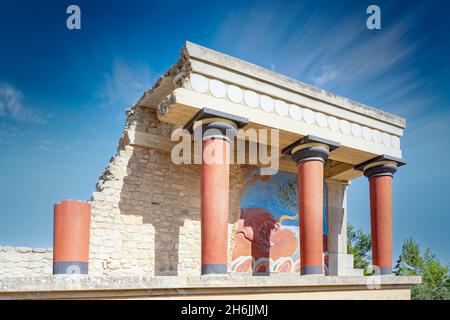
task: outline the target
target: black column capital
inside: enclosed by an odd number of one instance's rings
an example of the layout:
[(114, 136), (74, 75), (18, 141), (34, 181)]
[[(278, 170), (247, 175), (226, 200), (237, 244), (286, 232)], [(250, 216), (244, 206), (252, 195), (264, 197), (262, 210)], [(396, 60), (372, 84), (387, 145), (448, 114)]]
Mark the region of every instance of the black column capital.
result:
[(402, 166), (407, 163), (402, 159), (387, 155), (381, 155), (374, 158), (364, 162), (354, 167), (357, 171), (363, 171), (364, 175), (368, 178), (378, 176), (392, 176), (397, 172), (398, 167)]
[(290, 145), (282, 150), (282, 154), (291, 155), (293, 159), (297, 164), (306, 161), (316, 160), (324, 162), (326, 161), (331, 151), (332, 151), (340, 147), (340, 143), (330, 140), (311, 135), (308, 135)]
[(237, 132), (237, 129), (241, 128), (248, 124), (248, 119), (246, 118), (207, 108), (203, 108), (192, 118), (188, 122), (183, 128), (192, 133), (199, 127), (201, 126), (202, 130), (202, 136), (203, 140), (207, 140), (215, 138), (220, 138), (229, 141), (234, 138)]

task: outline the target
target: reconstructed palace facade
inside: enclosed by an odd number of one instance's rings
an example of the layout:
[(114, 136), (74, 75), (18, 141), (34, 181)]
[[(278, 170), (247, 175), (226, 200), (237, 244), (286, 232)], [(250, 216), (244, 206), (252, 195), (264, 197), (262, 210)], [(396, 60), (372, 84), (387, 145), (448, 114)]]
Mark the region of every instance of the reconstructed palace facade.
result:
[[(98, 180), (95, 191), (89, 201), (64, 200), (54, 206), (54, 249), (0, 248), (0, 298), (99, 298), (110, 297), (133, 298), (213, 298), (242, 299), (246, 298), (301, 299), (306, 298), (409, 299), (411, 286), (420, 282), (420, 277), (400, 277), (392, 275), (392, 186), (395, 172), (403, 165), (401, 143), (405, 123), (403, 119), (218, 52), (187, 42), (180, 54), (180, 59), (127, 112), (125, 127), (117, 151)], [(353, 213), (371, 215), (373, 276), (363, 276), (363, 270), (353, 268), (353, 255), (347, 253), (347, 190), (352, 179), (366, 179), (370, 194), (370, 212)]]

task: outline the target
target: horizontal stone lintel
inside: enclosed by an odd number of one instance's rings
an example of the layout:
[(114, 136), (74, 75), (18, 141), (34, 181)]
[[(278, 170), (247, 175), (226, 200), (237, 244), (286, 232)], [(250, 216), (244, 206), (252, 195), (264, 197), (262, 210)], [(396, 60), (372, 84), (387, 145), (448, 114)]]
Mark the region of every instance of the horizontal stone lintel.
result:
[[(135, 146), (154, 149), (170, 153), (172, 149), (177, 142), (171, 141), (169, 137), (131, 130), (125, 130), (121, 140), (121, 144), (128, 144)], [(350, 181), (362, 175), (361, 172), (354, 169), (354, 165), (345, 163), (338, 163), (340, 164), (325, 169), (325, 178), (332, 178), (345, 181)], [(289, 157), (285, 157), (280, 152), (279, 168), (282, 171), (298, 174), (297, 164)], [(267, 165), (258, 163), (251, 163), (245, 162), (248, 164), (263, 168), (268, 166)], [(192, 158), (192, 162), (200, 163), (201, 159), (199, 158), (195, 158), (193, 153)], [(248, 160), (248, 153), (246, 156), (246, 160)]]

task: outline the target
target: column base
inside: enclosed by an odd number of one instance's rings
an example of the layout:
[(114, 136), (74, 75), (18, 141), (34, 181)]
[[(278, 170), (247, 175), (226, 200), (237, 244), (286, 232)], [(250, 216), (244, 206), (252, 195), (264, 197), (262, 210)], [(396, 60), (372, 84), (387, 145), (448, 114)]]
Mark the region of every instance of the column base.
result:
[(213, 274), (227, 274), (227, 265), (225, 264), (205, 264), (201, 266), (201, 273), (202, 275)]
[(301, 269), (301, 275), (324, 275), (323, 265), (318, 265), (316, 266), (302, 266)]
[(88, 264), (87, 262), (67, 261), (63, 261), (59, 262), (54, 262), (53, 265), (53, 273), (54, 275), (59, 274), (88, 274)]
[(392, 268), (393, 267), (382, 267), (374, 266), (375, 275), (393, 275)]

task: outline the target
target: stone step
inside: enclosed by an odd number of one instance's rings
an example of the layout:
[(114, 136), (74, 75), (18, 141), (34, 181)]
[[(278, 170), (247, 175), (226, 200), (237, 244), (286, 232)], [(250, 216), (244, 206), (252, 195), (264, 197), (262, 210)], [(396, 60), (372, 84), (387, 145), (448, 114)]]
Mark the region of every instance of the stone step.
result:
[(332, 271), (334, 270), (340, 270), (338, 273), (343, 276), (363, 276), (365, 272), (361, 269), (354, 269), (354, 258), (352, 254), (331, 254), (329, 256), (330, 270), (331, 274), (338, 275)]
[(351, 254), (347, 254), (346, 257), (346, 267), (350, 269), (353, 269), (354, 265), (354, 256)]
[(362, 269), (348, 269), (348, 275), (351, 276), (364, 276), (364, 270)]

